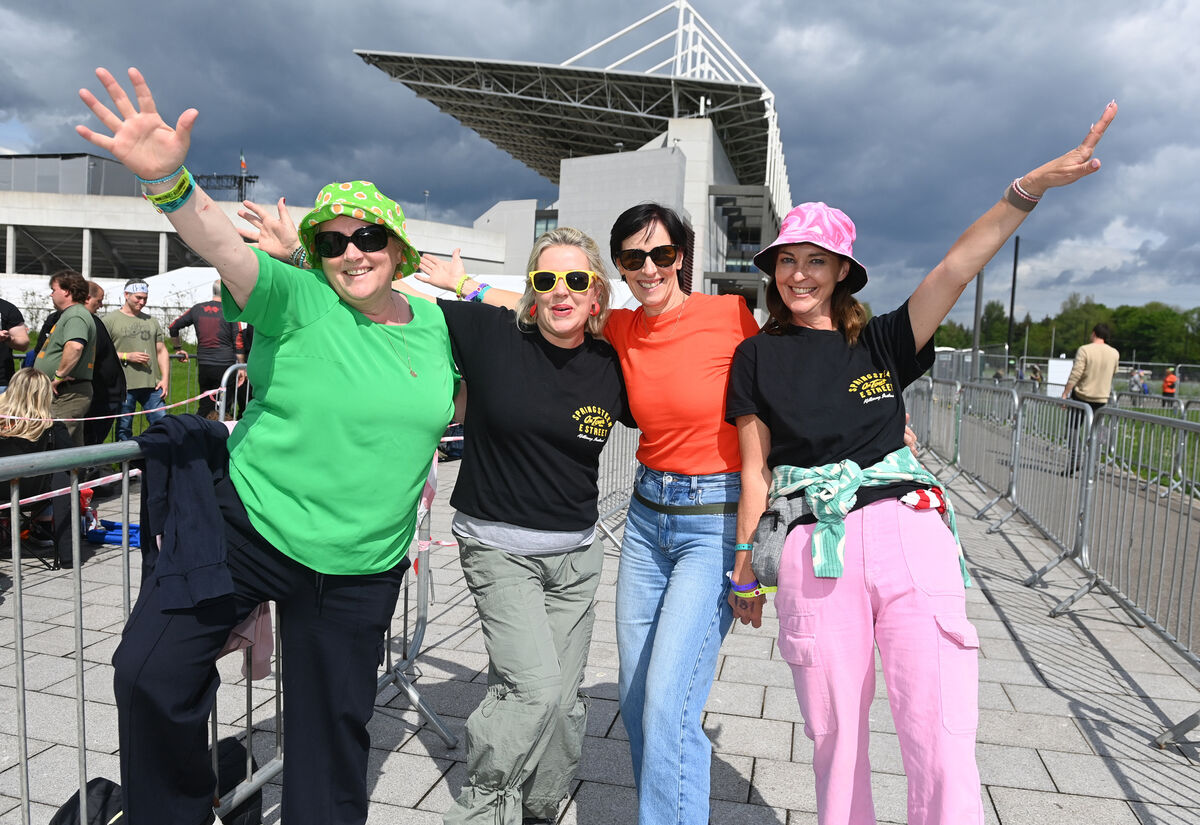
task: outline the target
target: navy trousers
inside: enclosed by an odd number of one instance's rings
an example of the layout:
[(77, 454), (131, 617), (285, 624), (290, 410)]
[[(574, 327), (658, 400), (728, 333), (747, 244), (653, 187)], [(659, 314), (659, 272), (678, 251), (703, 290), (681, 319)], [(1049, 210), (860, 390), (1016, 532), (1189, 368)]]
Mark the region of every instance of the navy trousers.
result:
[(197, 825), (211, 821), (214, 778), (208, 753), (207, 722), (220, 679), (214, 663), (231, 630), (261, 601), (277, 602), (281, 641), (285, 759), (283, 773), (282, 820), (290, 825), (361, 825), (367, 818), (366, 774), (370, 739), (366, 727), (373, 712), (378, 668), (382, 660), (385, 631), (391, 620), (408, 561), (378, 575), (336, 576), (320, 574), (280, 553), (253, 528), (230, 482), (219, 482), (218, 493), (228, 541), (228, 562), (235, 584), (235, 594), (184, 610), (162, 610), (154, 572), (147, 576), (113, 659), (125, 817), (129, 825)]

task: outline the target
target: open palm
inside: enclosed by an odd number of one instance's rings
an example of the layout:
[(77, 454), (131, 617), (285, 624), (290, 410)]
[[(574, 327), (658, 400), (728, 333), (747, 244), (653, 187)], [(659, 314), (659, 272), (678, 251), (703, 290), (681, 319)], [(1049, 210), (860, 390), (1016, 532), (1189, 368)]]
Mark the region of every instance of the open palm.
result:
[(99, 148), (106, 151), (140, 177), (153, 180), (169, 175), (184, 163), (190, 144), (191, 131), (199, 112), (193, 108), (182, 113), (173, 129), (158, 114), (148, 83), (136, 68), (130, 68), (128, 72), (137, 101), (136, 107), (120, 84), (107, 69), (98, 68), (95, 73), (112, 100), (112, 110), (87, 89), (81, 89), (79, 94), (84, 103), (112, 134), (108, 136), (83, 125), (76, 126), (76, 131), (84, 138)]

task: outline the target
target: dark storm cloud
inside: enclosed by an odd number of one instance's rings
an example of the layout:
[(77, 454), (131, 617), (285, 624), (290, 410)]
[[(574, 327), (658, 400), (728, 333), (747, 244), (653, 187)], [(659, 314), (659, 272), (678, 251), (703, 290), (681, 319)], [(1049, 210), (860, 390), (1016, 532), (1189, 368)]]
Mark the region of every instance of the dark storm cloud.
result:
[[(1034, 0), (817, 4), (764, 0), (727, 4), (697, 0), (698, 10), (775, 94), (794, 200), (823, 200), (846, 210), (859, 226), (858, 254), (872, 272), (865, 297), (878, 312), (902, 301), (966, 226), (993, 203), (1009, 180), (1077, 144), (1109, 99), (1117, 97), (1122, 113), (1098, 152), (1105, 168), (1066, 192), (1052, 192), (1022, 229), (1017, 313), (1051, 314), (1071, 291), (1111, 304), (1140, 302), (1161, 285), (1173, 285), (1173, 302), (1198, 305), (1195, 204), (1200, 198), (1200, 155), (1191, 121), (1200, 99), (1192, 37), (1200, 21), (1194, 5), (1168, 0), (1137, 4), (1100, 0), (1045, 4)], [(17, 123), (30, 138), (21, 151), (87, 151), (71, 127), (85, 115), (74, 91), (82, 84), (98, 90), (91, 67), (139, 65), (171, 120), (187, 105), (201, 110), (189, 163), (196, 170), (234, 172), (243, 149), (264, 201), (283, 193), (300, 205), (328, 180), (368, 176), (420, 218), (428, 188), (430, 218), (466, 225), (499, 199), (554, 199), (555, 187), (352, 54), (354, 48), (558, 63), (660, 7), (657, 2), (563, 3), (467, 0), (458, 3), (366, 2), (349, 5), (316, 4), (6, 3), (0, 11), (0, 146)], [(988, 267), (984, 295), (1008, 303), (1012, 243)], [(631, 50), (627, 40), (582, 62), (601, 67)], [(645, 31), (643, 43), (671, 28), (669, 14)], [(969, 315), (973, 294), (969, 288), (954, 316)]]

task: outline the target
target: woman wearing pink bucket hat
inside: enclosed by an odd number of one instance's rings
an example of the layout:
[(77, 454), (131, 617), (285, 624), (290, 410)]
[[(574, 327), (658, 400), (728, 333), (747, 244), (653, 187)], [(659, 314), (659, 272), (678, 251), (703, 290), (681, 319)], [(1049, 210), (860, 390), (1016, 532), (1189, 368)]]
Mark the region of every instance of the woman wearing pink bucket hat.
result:
[[(932, 336), (967, 285), (1013, 233), (1048, 189), (1073, 183), (1101, 167), (1092, 152), (1118, 110), (1114, 101), (1078, 147), (1010, 183), (1001, 200), (966, 230), (900, 309), (868, 320), (853, 294), (866, 284), (866, 269), (853, 257), (854, 225), (845, 214), (822, 203), (804, 203), (787, 214), (777, 240), (755, 256), (755, 263), (772, 278), (767, 300), (771, 318), (761, 333), (738, 346), (731, 373), (725, 417), (738, 427), (742, 464), (742, 490), (737, 523), (738, 548), (729, 598), (739, 621), (759, 626), (766, 588), (756, 576), (777, 578), (778, 648), (792, 670), (806, 735), (813, 741), (818, 815), (820, 825), (862, 825), (875, 822), (867, 752), (869, 707), (875, 691), (875, 647), (879, 649), (909, 785), (907, 821), (913, 825), (982, 823), (983, 815), (974, 749), (978, 714), (977, 633), (966, 617), (964, 587), (970, 584), (951, 509), (935, 479), (901, 443), (905, 419), (902, 390), (933, 364)], [(776, 566), (753, 554), (773, 536), (786, 535)]]

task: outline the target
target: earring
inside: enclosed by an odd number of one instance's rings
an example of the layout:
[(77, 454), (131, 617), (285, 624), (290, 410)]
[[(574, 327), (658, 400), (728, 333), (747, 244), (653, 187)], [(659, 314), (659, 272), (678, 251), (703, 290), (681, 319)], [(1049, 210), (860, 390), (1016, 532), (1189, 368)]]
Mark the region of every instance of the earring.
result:
[(598, 316), (600, 309), (599, 303), (593, 302), (592, 306), (591, 304), (590, 316), (594, 317)]
[(529, 314), (530, 318), (536, 318), (536, 305), (531, 305), (529, 309)]

